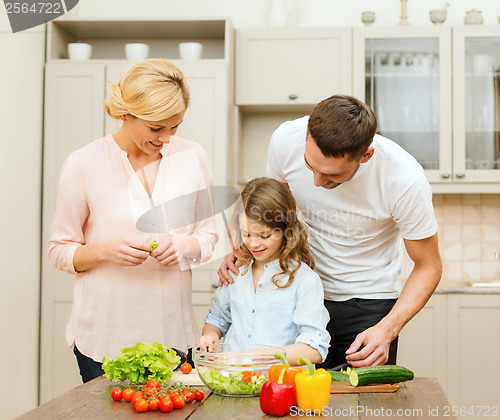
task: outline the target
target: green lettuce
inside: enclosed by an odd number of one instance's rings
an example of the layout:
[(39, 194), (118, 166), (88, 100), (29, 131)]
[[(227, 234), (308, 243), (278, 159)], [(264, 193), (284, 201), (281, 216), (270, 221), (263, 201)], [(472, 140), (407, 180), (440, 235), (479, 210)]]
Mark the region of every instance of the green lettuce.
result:
[(267, 381), (267, 377), (263, 374), (259, 376), (252, 376), (250, 382), (247, 383), (242, 380), (242, 371), (238, 371), (233, 373), (228, 376), (223, 375), (222, 373), (215, 369), (208, 369), (203, 374), (204, 381), (213, 391), (220, 394), (239, 395), (255, 395), (259, 394), (263, 385)]
[(129, 348), (121, 347), (121, 353), (114, 359), (103, 358), (102, 368), (105, 372), (104, 376), (111, 380), (128, 380), (136, 384), (143, 384), (150, 380), (154, 379), (160, 382), (164, 382), (173, 376), (173, 371), (179, 364), (181, 359), (174, 350), (156, 342), (152, 344), (140, 342)]

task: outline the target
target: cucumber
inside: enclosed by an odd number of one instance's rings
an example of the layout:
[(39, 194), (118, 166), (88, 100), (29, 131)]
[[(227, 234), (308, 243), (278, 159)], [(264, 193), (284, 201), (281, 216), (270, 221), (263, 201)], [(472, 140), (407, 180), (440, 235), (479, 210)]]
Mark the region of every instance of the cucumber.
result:
[(410, 370), (404, 367), (396, 365), (385, 365), (383, 366), (373, 366), (357, 368), (353, 368), (349, 374), (349, 381), (352, 386), (359, 386), (368, 384), (402, 382), (414, 379), (414, 373)]
[(349, 380), (349, 376), (347, 373), (340, 371), (333, 371), (329, 370), (328, 372), (329, 372), (332, 378), (332, 381), (343, 381), (348, 382)]

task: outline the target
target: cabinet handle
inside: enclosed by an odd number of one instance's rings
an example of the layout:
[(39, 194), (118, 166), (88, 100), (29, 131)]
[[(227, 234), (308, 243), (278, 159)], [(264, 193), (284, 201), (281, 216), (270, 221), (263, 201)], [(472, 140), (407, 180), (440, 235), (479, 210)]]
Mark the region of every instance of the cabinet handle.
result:
[(298, 95), (294, 94), (289, 94), (288, 97), (290, 100), (296, 100), (298, 97)]
[(460, 179), (465, 177), (465, 173), (457, 173), (456, 172), (455, 177)]
[(441, 178), (445, 179), (450, 178), (451, 174), (449, 173), (442, 173), (441, 176)]

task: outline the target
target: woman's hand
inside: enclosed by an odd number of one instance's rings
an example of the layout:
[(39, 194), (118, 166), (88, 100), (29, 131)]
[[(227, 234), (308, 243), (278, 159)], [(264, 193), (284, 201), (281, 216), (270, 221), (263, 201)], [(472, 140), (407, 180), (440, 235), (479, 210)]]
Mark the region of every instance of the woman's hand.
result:
[(134, 239), (125, 238), (106, 242), (101, 243), (103, 257), (105, 261), (109, 261), (118, 265), (127, 266), (134, 266), (141, 265), (150, 255), (151, 249), (150, 245)]
[(155, 258), (160, 264), (166, 267), (171, 267), (177, 265), (182, 257), (177, 246), (174, 243), (171, 237), (167, 236), (161, 240), (158, 246), (155, 250), (150, 253), (151, 257)]

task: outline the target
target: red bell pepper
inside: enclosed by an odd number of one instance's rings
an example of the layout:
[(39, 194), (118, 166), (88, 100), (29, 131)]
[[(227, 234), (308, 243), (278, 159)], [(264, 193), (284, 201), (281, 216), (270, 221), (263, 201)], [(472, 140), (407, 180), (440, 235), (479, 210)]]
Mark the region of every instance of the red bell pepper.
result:
[(260, 395), (260, 406), (262, 411), (266, 414), (280, 417), (285, 415), (290, 412), (291, 407), (296, 405), (296, 392), (295, 387), (282, 383), (285, 371), (283, 369), (277, 382), (271, 381), (267, 381), (263, 384)]

